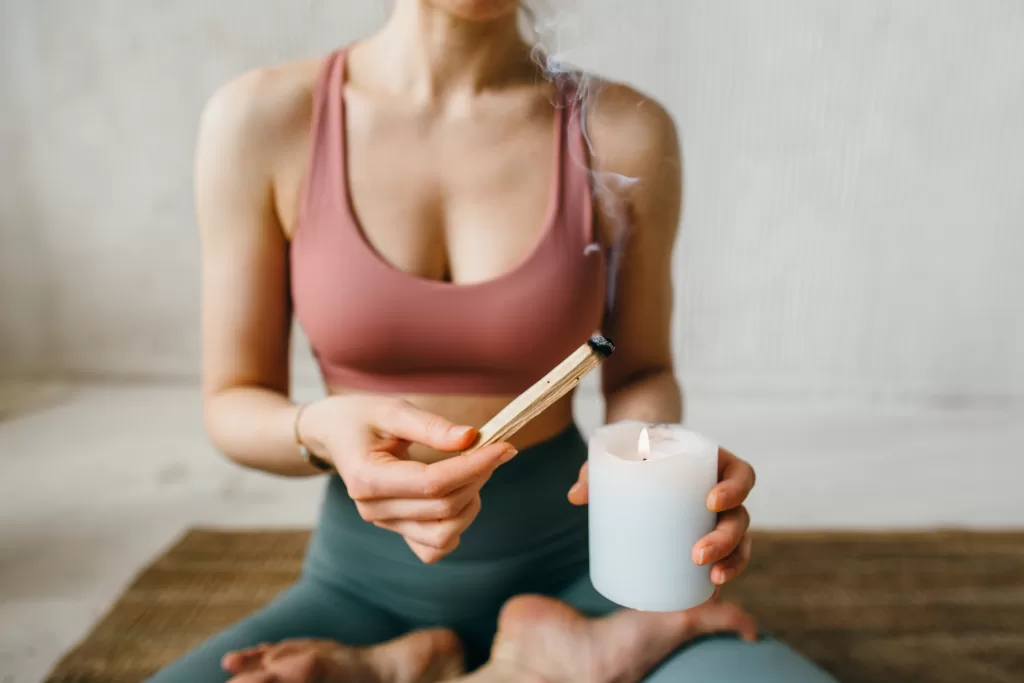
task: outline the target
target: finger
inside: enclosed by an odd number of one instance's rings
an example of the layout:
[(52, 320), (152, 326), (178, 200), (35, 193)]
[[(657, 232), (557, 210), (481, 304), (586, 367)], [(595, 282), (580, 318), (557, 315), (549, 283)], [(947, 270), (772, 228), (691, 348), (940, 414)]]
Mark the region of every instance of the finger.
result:
[(383, 499), (357, 502), (356, 506), (363, 520), (371, 522), (400, 519), (415, 521), (434, 521), (452, 518), (461, 514), (478, 494), (481, 487), (489, 477), (462, 487), (440, 498)]
[(514, 457), (516, 450), (508, 443), (498, 443), (429, 464), (414, 461), (397, 459), (389, 453), (374, 452), (348, 469), (345, 480), (350, 495), (354, 500), (361, 501), (388, 498), (441, 498), (456, 490), (473, 482), (490, 476), (494, 469)]
[(393, 520), (373, 523), (378, 527), (399, 534), (409, 543), (425, 549), (434, 550), (442, 550), (448, 547), (459, 538), (460, 532), (454, 525), (448, 522), (409, 522), (402, 520)]
[(397, 399), (393, 401), (373, 401), (368, 404), (368, 418), (373, 426), (391, 436), (422, 444), (440, 451), (455, 452), (468, 448), (477, 436), (477, 430), (469, 426), (455, 424), (437, 415), (417, 408), (404, 401)]
[(387, 520), (374, 523), (380, 527), (398, 533), (408, 540), (414, 541), (419, 545), (437, 550), (442, 550), (451, 546), (452, 542), (457, 540), (473, 521), (481, 509), (480, 496), (476, 496), (459, 516), (453, 518), (440, 521), (419, 522), (400, 519)]
[(568, 498), (571, 503), (575, 505), (586, 505), (589, 501), (589, 476), (588, 463), (584, 463), (581, 468), (577, 482), (571, 487), (568, 494)]
[(460, 539), (456, 538), (448, 547), (441, 549), (432, 548), (418, 543), (409, 539), (405, 539), (407, 544), (416, 556), (425, 564), (431, 564), (435, 563), (456, 549), (460, 543)]
[(720, 512), (734, 508), (743, 503), (755, 484), (755, 473), (751, 465), (723, 448), (719, 448), (719, 482), (709, 493), (707, 497), (707, 507), (714, 512)]
[(709, 602), (687, 611), (689, 621), (690, 639), (717, 633), (736, 633), (746, 640), (752, 641), (757, 639), (757, 630), (756, 623), (752, 616), (747, 613), (734, 603), (722, 602)]
[(711, 574), (712, 581), (716, 586), (720, 586), (738, 577), (748, 565), (751, 555), (752, 538), (749, 534), (744, 536), (738, 548), (723, 560), (712, 567)]
[(697, 542), (692, 549), (693, 562), (701, 566), (716, 562), (731, 554), (739, 545), (750, 524), (749, 515), (744, 505), (721, 514), (715, 529)]

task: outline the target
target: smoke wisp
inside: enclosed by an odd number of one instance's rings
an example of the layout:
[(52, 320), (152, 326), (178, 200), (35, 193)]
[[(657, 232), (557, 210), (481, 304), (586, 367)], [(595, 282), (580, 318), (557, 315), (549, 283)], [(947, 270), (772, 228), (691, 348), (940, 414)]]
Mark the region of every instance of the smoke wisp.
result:
[[(601, 169), (601, 159), (591, 139), (589, 119), (599, 106), (603, 81), (599, 76), (588, 72), (578, 65), (586, 60), (587, 43), (580, 30), (583, 23), (566, 5), (569, 0), (524, 0), (520, 20), (522, 30), (532, 44), (531, 56), (546, 78), (556, 83), (569, 84), (575, 100), (572, 104), (578, 108), (580, 127), (588, 158), (573, 160), (586, 169), (590, 177), (593, 196), (606, 223), (608, 244), (607, 312), (609, 316), (615, 300), (618, 277), (624, 252), (633, 228), (633, 223), (629, 208), (628, 194), (641, 179)], [(599, 249), (601, 245), (589, 245), (586, 253)]]

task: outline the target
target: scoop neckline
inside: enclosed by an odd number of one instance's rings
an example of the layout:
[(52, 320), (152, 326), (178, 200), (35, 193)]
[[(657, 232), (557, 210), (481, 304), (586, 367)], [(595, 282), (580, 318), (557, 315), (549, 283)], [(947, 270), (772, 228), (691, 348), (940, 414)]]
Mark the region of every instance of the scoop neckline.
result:
[(373, 264), (385, 272), (420, 286), (456, 291), (472, 290), (494, 286), (519, 275), (537, 260), (556, 231), (560, 207), (563, 181), (564, 131), (565, 102), (560, 88), (556, 85), (556, 101), (553, 125), (553, 179), (540, 234), (535, 243), (518, 262), (508, 269), (492, 277), (480, 281), (464, 283), (429, 278), (401, 269), (381, 254), (370, 242), (354, 209), (350, 190), (347, 121), (345, 94), (347, 80), (347, 62), (352, 45), (339, 51), (337, 102), (339, 114), (341, 167), (340, 189), (345, 217), (349, 222), (358, 243)]

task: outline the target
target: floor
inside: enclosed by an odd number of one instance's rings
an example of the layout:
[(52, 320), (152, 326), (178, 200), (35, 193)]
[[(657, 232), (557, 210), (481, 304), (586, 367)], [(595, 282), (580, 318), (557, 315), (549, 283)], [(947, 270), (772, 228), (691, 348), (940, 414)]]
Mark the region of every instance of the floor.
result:
[[(212, 451), (203, 439), (196, 388), (188, 386), (93, 385), (0, 385), (0, 683), (34, 683), (97, 619), (138, 569), (190, 525), (283, 526), (310, 525), (317, 507), (322, 482), (280, 480), (234, 467)], [(862, 407), (833, 405), (745, 404), (730, 401), (696, 401), (688, 422), (756, 464), (759, 480), (750, 504), (756, 525), (775, 528), (924, 527), (1024, 527), (1024, 499), (1018, 488), (1024, 476), (1024, 407), (926, 409), (884, 405)], [(598, 401), (583, 397), (579, 416), (585, 428), (595, 425), (599, 412)]]

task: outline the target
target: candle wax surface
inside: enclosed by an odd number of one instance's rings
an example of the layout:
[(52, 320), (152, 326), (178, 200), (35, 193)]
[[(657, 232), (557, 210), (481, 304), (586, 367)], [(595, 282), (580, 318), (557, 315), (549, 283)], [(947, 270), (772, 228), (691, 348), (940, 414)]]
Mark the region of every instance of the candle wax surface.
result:
[(652, 425), (643, 429), (636, 450), (621, 452), (611, 452), (615, 457), (629, 461), (650, 461), (689, 455), (700, 452), (704, 446), (703, 442), (687, 433), (680, 434), (677, 430), (661, 425)]

